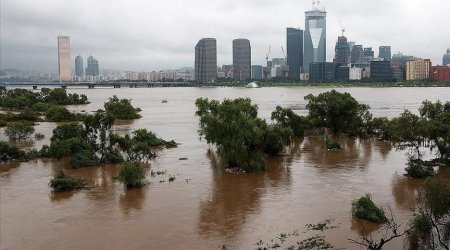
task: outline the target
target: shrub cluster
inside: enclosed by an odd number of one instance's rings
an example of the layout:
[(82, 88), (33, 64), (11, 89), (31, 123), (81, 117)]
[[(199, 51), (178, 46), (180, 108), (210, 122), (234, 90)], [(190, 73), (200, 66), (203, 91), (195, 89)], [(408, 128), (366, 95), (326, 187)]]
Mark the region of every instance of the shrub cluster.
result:
[(119, 170), (118, 176), (118, 180), (122, 183), (123, 183), (126, 188), (139, 188), (145, 185), (146, 184), (145, 177), (145, 170), (141, 162), (133, 161), (129, 162), (127, 162), (122, 165)]
[(72, 177), (66, 174), (62, 171), (60, 173), (51, 180), (50, 181), (49, 186), (56, 192), (69, 191), (83, 189), (88, 187), (87, 183), (81, 179)]
[(377, 207), (372, 200), (370, 194), (367, 194), (358, 199), (353, 201), (351, 211), (352, 217), (367, 220), (373, 222), (380, 223), (384, 222), (386, 219), (386, 217), (383, 210), (382, 209)]

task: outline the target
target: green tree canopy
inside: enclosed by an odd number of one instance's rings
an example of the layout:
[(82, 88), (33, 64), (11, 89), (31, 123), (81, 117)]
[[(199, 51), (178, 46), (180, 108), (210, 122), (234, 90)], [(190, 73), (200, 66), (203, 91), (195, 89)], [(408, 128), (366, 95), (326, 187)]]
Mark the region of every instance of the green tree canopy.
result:
[(336, 133), (346, 133), (352, 135), (365, 135), (368, 133), (367, 129), (372, 117), (369, 111), (369, 106), (367, 105), (361, 104), (348, 93), (341, 93), (334, 90), (328, 92), (322, 93), (317, 96), (311, 94), (304, 97), (308, 101), (307, 108), (310, 112), (308, 117), (313, 127), (323, 127), (332, 129)]
[(265, 169), (264, 153), (271, 154), (277, 154), (290, 142), (293, 133), (290, 128), (279, 126), (270, 126), (263, 120), (257, 117), (258, 111), (257, 106), (252, 104), (250, 98), (240, 98), (232, 100), (226, 99), (221, 103), (215, 100), (210, 101), (206, 98), (198, 98), (196, 102), (197, 109), (196, 114), (200, 119), (200, 127), (199, 134), (206, 139), (207, 143), (216, 145), (217, 149), (221, 156), (223, 164), (228, 167), (237, 167), (249, 172), (259, 171)]

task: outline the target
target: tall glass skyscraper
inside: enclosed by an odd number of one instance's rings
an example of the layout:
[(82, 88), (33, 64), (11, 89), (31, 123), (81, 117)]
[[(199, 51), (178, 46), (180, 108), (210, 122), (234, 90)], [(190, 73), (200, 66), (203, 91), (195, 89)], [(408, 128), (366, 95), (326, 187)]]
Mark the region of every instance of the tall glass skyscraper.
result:
[(313, 0), (313, 10), (305, 12), (305, 23), (304, 46), (304, 58), (303, 63), (305, 72), (309, 72), (309, 64), (315, 62), (326, 62), (326, 15), (327, 13), (324, 8), (321, 7), (319, 1)]
[(378, 58), (382, 58), (386, 61), (390, 61), (392, 56), (391, 55), (391, 46), (380, 46), (379, 49), (379, 54)]
[(445, 66), (450, 65), (450, 49), (447, 49), (447, 53), (443, 55), (443, 66)]
[(81, 55), (78, 55), (75, 59), (75, 75), (78, 76), (83, 76), (83, 71), (84, 73), (83, 66), (83, 57), (82, 59)]
[(87, 60), (86, 76), (95, 76), (99, 75), (99, 71), (98, 60), (94, 58), (94, 57), (90, 55)]
[(300, 72), (303, 67), (303, 30), (294, 28), (287, 28), (287, 63), (289, 67), (289, 77), (295, 79), (299, 79), (300, 75)]
[(61, 35), (57, 37), (58, 43), (58, 67), (59, 77), (60, 81), (70, 81), (72, 77), (71, 74), (70, 52), (70, 38), (67, 36), (61, 36)]
[(233, 75), (235, 80), (246, 80), (251, 78), (251, 50), (250, 41), (247, 39), (234, 39), (232, 43), (233, 45)]
[(195, 47), (195, 70), (194, 75), (195, 80), (200, 81), (211, 81), (216, 80), (217, 76), (217, 54), (216, 39), (212, 38), (204, 38), (199, 41)]

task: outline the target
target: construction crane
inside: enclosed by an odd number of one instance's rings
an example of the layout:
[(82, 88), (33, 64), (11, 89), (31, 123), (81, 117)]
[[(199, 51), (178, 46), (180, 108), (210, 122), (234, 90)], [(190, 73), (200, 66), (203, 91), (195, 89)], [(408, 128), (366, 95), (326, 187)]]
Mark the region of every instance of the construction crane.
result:
[(341, 27), (342, 35), (343, 36), (344, 36), (345, 30), (345, 28), (342, 24), (340, 20), (339, 21)]
[(288, 61), (288, 57), (287, 57), (284, 49), (282, 45), (281, 48), (281, 49), (283, 53), (285, 60), (285, 65), (281, 65), (283, 66), (281, 68), (283, 77), (285, 77), (286, 78), (288, 74), (289, 70)]
[(266, 55), (266, 67), (263, 68), (264, 78), (265, 81), (267, 81), (268, 76), (270, 73), (271, 69), (269, 67), (269, 59), (271, 51), (271, 46), (270, 44), (268, 51)]

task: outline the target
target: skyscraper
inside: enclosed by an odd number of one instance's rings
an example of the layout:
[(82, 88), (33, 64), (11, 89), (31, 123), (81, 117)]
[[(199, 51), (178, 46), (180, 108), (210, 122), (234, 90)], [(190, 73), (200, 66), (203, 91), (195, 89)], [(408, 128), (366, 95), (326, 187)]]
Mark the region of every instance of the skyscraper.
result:
[(253, 79), (257, 79), (258, 80), (263, 79), (263, 66), (261, 65), (252, 65), (251, 68), (252, 74), (251, 78)]
[(97, 59), (90, 55), (87, 60), (86, 76), (95, 76), (99, 75), (99, 68)]
[(390, 61), (391, 59), (391, 46), (380, 46), (379, 49), (379, 54), (378, 58), (382, 58), (387, 61)]
[(335, 48), (335, 55), (334, 62), (337, 64), (346, 65), (349, 63), (350, 57), (350, 47), (345, 36), (339, 36)]
[(450, 65), (450, 49), (447, 49), (447, 53), (443, 55), (443, 66), (445, 66)]
[(363, 50), (363, 46), (361, 45), (354, 45), (354, 46), (351, 53), (351, 63), (354, 64), (359, 64), (363, 62), (364, 58)]
[(363, 53), (364, 57), (364, 61), (367, 62), (369, 62), (373, 60), (374, 58), (374, 52), (372, 48), (373, 47), (366, 47), (368, 48), (364, 48)]
[(75, 59), (75, 75), (78, 76), (83, 76), (83, 71), (84, 73), (83, 66), (83, 57), (82, 59), (81, 55), (78, 55)]
[(200, 81), (214, 81), (217, 77), (217, 54), (216, 39), (212, 38), (204, 38), (199, 41), (195, 47), (195, 80)]
[(58, 41), (58, 67), (59, 77), (60, 81), (70, 81), (72, 77), (71, 74), (70, 53), (70, 38), (67, 36), (63, 36), (59, 35), (57, 39)]
[(303, 63), (305, 72), (309, 72), (309, 64), (315, 62), (326, 62), (326, 16), (327, 12), (320, 5), (320, 1), (313, 0), (313, 7), (311, 11), (305, 11), (305, 23), (304, 46), (304, 58)]
[(232, 41), (233, 47), (233, 75), (235, 80), (246, 80), (251, 78), (251, 48), (250, 43), (248, 39), (236, 39)]
[(301, 70), (303, 67), (303, 30), (294, 28), (287, 28), (287, 63), (289, 67), (289, 77), (295, 79), (299, 79)]

